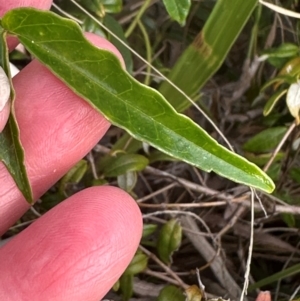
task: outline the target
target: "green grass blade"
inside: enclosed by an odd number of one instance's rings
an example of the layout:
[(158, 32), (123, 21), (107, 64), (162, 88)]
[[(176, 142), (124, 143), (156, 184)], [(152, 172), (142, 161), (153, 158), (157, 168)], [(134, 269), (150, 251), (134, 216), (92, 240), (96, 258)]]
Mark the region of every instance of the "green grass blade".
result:
[[(222, 64), (232, 45), (248, 20), (257, 4), (257, 0), (221, 0), (216, 2), (215, 6), (206, 23), (202, 31), (196, 37), (194, 41), (183, 53), (172, 69), (168, 77), (175, 85), (185, 92), (188, 96), (193, 97), (199, 93), (199, 89), (206, 83)], [(170, 102), (175, 109), (180, 112), (183, 111), (191, 105), (189, 101), (179, 92), (165, 80), (160, 87), (159, 90)]]
[(74, 22), (60, 17), (50, 12), (40, 11), (28, 8), (23, 8), (10, 11), (2, 18), (2, 26), (8, 31), (16, 35), (26, 48), (72, 89), (76, 93), (82, 97), (114, 124), (126, 130), (136, 139), (145, 141), (163, 152), (209, 172), (213, 171), (236, 182), (241, 183), (270, 192), (275, 188), (271, 179), (262, 171), (258, 167), (220, 145), (195, 123), (184, 115), (178, 114), (168, 102), (156, 91), (141, 84), (124, 71), (119, 61), (112, 53), (96, 48), (85, 39), (79, 27)]
[(261, 280), (249, 286), (248, 291), (249, 292), (254, 291), (254, 290), (262, 287), (274, 282), (278, 281), (282, 279), (287, 278), (300, 273), (300, 264), (296, 264), (296, 265), (290, 267), (272, 275)]

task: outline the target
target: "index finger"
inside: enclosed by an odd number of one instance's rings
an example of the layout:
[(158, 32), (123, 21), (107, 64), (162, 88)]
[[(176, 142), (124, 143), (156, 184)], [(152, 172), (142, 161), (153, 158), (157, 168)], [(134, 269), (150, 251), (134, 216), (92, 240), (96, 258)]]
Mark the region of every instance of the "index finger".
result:
[[(50, 9), (52, 2), (52, 0), (8, 0), (0, 0), (0, 17), (1, 17), (8, 11), (14, 8), (23, 7), (33, 7), (46, 10)], [(7, 102), (3, 109), (0, 112), (0, 133), (1, 133), (7, 122), (9, 116), (10, 108), (10, 104), (11, 103)], [(8, 37), (8, 41), (7, 39), (9, 49), (13, 49), (17, 46), (18, 42), (17, 38), (12, 37)]]

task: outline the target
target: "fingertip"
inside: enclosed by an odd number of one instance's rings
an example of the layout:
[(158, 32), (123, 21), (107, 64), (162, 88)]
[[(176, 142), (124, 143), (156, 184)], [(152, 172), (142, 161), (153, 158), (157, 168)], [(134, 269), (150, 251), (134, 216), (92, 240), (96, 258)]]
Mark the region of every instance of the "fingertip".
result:
[(0, 278), (0, 299), (7, 300), (8, 297), (21, 300), (23, 295), (32, 300), (100, 300), (118, 279), (131, 260), (138, 246), (142, 230), (142, 220), (140, 211), (135, 201), (126, 193), (117, 188), (111, 187), (92, 187), (74, 195), (48, 212), (1, 249), (0, 263), (2, 271)]

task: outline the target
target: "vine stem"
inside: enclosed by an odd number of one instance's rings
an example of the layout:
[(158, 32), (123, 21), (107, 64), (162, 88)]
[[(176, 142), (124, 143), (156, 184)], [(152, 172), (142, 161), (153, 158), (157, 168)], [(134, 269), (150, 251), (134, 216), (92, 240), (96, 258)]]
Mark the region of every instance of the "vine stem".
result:
[(142, 16), (150, 4), (151, 0), (145, 0), (143, 5), (141, 7), (138, 13), (133, 21), (128, 28), (125, 33), (125, 37), (128, 38), (131, 34), (134, 29), (140, 20)]

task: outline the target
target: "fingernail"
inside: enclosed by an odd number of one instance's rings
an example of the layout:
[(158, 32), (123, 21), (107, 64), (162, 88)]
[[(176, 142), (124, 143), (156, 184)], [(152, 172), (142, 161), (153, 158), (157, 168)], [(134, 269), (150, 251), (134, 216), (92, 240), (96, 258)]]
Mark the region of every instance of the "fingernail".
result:
[(9, 80), (7, 76), (2, 67), (0, 67), (0, 112), (2, 111), (8, 101), (10, 97), (10, 85)]

